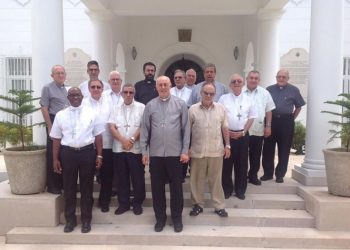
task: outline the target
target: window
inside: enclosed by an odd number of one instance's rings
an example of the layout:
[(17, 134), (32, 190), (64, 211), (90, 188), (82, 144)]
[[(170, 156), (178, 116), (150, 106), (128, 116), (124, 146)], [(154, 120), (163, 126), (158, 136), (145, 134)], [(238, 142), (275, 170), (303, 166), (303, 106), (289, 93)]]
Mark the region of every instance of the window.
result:
[[(13, 89), (20, 90), (32, 90), (32, 59), (29, 57), (7, 57), (6, 60), (6, 95), (8, 91)], [(26, 118), (29, 120), (24, 121), (27, 125), (32, 123), (32, 116)], [(8, 120), (12, 120), (14, 122), (19, 121), (13, 116), (8, 116)], [(10, 107), (14, 109), (14, 106)]]

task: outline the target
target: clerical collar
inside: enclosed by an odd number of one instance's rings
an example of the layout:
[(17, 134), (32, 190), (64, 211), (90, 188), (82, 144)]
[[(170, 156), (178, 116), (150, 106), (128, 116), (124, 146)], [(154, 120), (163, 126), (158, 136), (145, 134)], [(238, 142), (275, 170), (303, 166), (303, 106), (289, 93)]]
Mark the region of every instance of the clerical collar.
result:
[(91, 95), (90, 97), (90, 101), (91, 99), (92, 103), (97, 104), (101, 102), (102, 98), (102, 95), (98, 100), (94, 99)]
[(64, 84), (61, 84), (55, 81), (53, 82), (55, 83), (57, 87), (62, 88), (66, 87), (65, 86)]
[(82, 105), (81, 105), (77, 107), (71, 106), (69, 107), (71, 111), (78, 111), (82, 109)]
[(168, 101), (170, 99), (171, 95), (170, 94), (167, 98), (163, 98), (159, 97), (160, 100), (164, 102)]
[(127, 107), (131, 107), (134, 103), (134, 99), (130, 104), (125, 104), (125, 102), (122, 104)]

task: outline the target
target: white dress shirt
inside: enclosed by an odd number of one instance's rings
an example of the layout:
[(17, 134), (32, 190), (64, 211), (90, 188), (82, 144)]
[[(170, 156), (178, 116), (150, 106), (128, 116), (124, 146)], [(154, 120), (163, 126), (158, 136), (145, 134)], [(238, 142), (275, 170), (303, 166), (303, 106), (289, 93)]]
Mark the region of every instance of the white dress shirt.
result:
[(258, 117), (253, 103), (251, 98), (245, 94), (241, 93), (239, 96), (235, 96), (232, 92), (221, 96), (218, 102), (224, 105), (227, 114), (228, 124), (229, 130), (237, 131), (239, 130), (243, 130), (247, 120), (253, 118)]
[(270, 93), (265, 89), (259, 86), (257, 86), (257, 88), (252, 91), (245, 87), (244, 86), (243, 93), (249, 96), (252, 100), (254, 104), (255, 108), (257, 112), (257, 117), (255, 118), (253, 123), (249, 130), (249, 134), (251, 135), (258, 136), (264, 136), (264, 130), (265, 126), (264, 121), (266, 113), (275, 109), (275, 105), (272, 98)]
[(92, 144), (95, 140), (95, 136), (99, 135), (104, 131), (104, 127), (95, 114), (89, 107), (84, 106), (74, 107), (71, 106), (57, 113), (50, 133), (50, 137), (58, 139), (61, 139), (61, 145), (78, 148), (86, 146)]
[(83, 98), (82, 106), (86, 106), (90, 108), (94, 112), (97, 117), (99, 117), (100, 122), (104, 124), (105, 129), (103, 133), (102, 132), (103, 144), (103, 149), (110, 149), (112, 148), (113, 140), (112, 135), (108, 126), (108, 120), (112, 110), (113, 106), (111, 97), (107, 95), (107, 96), (102, 95), (99, 100), (96, 100), (91, 97), (92, 96)]
[(172, 87), (170, 90), (171, 95), (175, 96), (183, 100), (187, 104), (191, 96), (192, 90), (184, 86), (182, 89), (178, 89), (175, 85), (175, 87)]
[[(134, 101), (129, 105), (125, 105), (124, 103), (113, 110), (110, 117), (108, 122), (115, 125), (121, 135), (126, 138), (131, 138), (134, 134), (136, 130), (140, 128), (145, 105), (139, 102)], [(128, 151), (122, 148), (122, 143), (114, 138), (113, 143), (113, 152), (117, 153), (122, 152), (131, 152), (136, 154), (140, 154), (141, 152), (140, 144), (140, 140), (135, 141), (132, 148)]]

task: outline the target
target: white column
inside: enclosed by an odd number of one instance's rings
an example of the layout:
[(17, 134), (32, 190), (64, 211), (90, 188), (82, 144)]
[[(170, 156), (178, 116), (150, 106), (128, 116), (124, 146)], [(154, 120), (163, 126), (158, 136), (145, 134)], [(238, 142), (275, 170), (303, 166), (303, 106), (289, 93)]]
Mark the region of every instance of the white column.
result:
[[(51, 74), (51, 69), (54, 64), (64, 64), (64, 48), (63, 25), (63, 11), (62, 0), (32, 0), (32, 5), (32, 76), (33, 88), (35, 97), (40, 97), (42, 87), (46, 84), (52, 81)], [(40, 145), (44, 145), (46, 142), (45, 128), (36, 126), (33, 131), (33, 135), (34, 143)], [(41, 112), (36, 112), (33, 118), (34, 122), (43, 121)]]
[(261, 81), (262, 86), (268, 86), (276, 82), (275, 77), (279, 67), (280, 58), (279, 53), (279, 21), (284, 12), (280, 10), (260, 10), (257, 15), (258, 23), (259, 26), (258, 31), (258, 60), (257, 68), (261, 74)]
[(94, 50), (94, 54), (91, 60), (97, 60), (99, 64), (100, 72), (99, 78), (102, 80), (108, 80), (109, 72), (115, 70), (113, 66), (115, 63), (115, 55), (113, 52), (113, 36), (112, 21), (114, 16), (111, 12), (106, 10), (107, 11), (93, 11), (87, 12), (93, 24), (94, 32), (92, 35)]
[(344, 12), (343, 0), (335, 0), (333, 1), (312, 1), (311, 14), (310, 58), (310, 79), (308, 87), (307, 121), (306, 134), (306, 153), (304, 161), (301, 167), (296, 166), (292, 174), (295, 179), (305, 185), (326, 185), (324, 159), (322, 149), (341, 146), (339, 139), (331, 143), (327, 143), (330, 136), (328, 131), (333, 127), (327, 121), (338, 119), (327, 114), (321, 113), (322, 110), (332, 110), (337, 111), (337, 108), (323, 103), (328, 100), (335, 100), (342, 90), (342, 74), (343, 52), (343, 10)]

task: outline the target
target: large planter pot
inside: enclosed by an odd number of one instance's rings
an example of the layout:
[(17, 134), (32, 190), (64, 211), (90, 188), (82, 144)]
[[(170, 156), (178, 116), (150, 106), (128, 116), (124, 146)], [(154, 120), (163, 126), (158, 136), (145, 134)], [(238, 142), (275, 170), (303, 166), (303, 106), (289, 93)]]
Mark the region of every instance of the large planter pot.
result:
[(4, 150), (3, 153), (8, 176), (11, 190), (12, 194), (33, 194), (42, 192), (45, 190), (46, 182), (46, 149), (39, 149), (41, 150), (29, 151), (20, 151)]
[(326, 173), (328, 188), (329, 193), (336, 195), (350, 197), (350, 152), (346, 152), (340, 149), (323, 149), (325, 159)]

